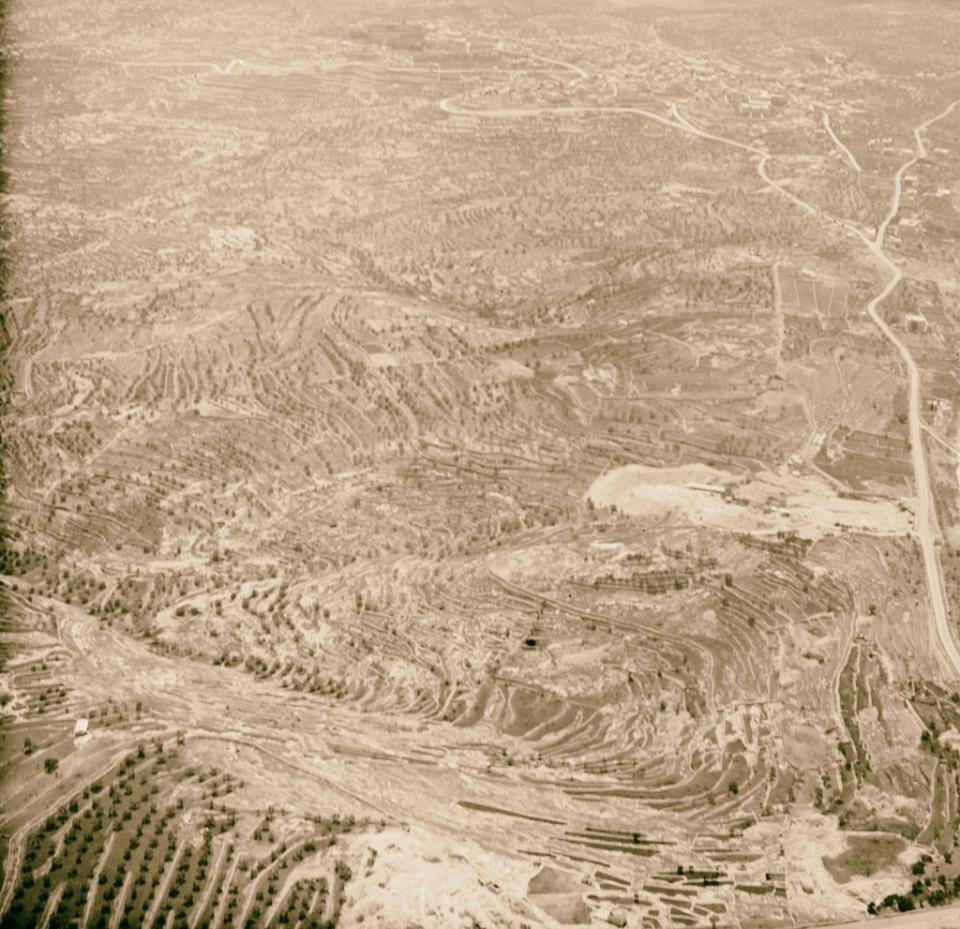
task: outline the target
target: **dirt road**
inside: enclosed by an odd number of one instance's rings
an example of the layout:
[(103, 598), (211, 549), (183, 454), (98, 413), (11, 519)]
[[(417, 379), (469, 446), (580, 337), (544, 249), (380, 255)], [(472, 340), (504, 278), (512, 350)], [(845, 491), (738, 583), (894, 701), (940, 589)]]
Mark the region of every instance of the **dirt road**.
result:
[(949, 907), (951, 908), (928, 909), (906, 913), (900, 913), (866, 918), (851, 922), (822, 924), (800, 927), (798, 929), (960, 929), (960, 907)]
[[(922, 123), (914, 130), (915, 155), (899, 168), (894, 177), (894, 189), (889, 208), (873, 238), (852, 222), (829, 216), (793, 193), (767, 173), (767, 166), (773, 155), (755, 146), (699, 129), (681, 115), (676, 104), (671, 104), (669, 117), (636, 107), (578, 106), (480, 109), (461, 108), (445, 98), (438, 103), (441, 109), (451, 114), (490, 118), (512, 118), (548, 115), (552, 116), (597, 114), (639, 116), (705, 140), (719, 143), (758, 156), (757, 171), (763, 181), (805, 212), (842, 225), (848, 232), (859, 237), (890, 274), (885, 287), (866, 305), (867, 312), (889, 342), (897, 349), (908, 371), (909, 389), (909, 417), (912, 460), (918, 501), (916, 527), (923, 555), (926, 581), (930, 596), (933, 630), (946, 671), (960, 679), (960, 655), (950, 626), (941, 567), (933, 533), (931, 484), (922, 439), (921, 396), (920, 372), (909, 350), (880, 316), (878, 308), (898, 286), (903, 277), (902, 271), (883, 251), (885, 232), (900, 211), (903, 174), (928, 154), (922, 135), (927, 128), (950, 115), (960, 102), (956, 100), (938, 114)], [(833, 135), (825, 116), (825, 124)]]
[(915, 155), (898, 169), (894, 178), (894, 190), (888, 211), (872, 240), (859, 229), (858, 234), (871, 252), (891, 274), (884, 289), (869, 302), (866, 308), (872, 320), (900, 354), (908, 372), (909, 392), (909, 430), (917, 499), (916, 528), (923, 555), (926, 581), (930, 597), (936, 639), (952, 673), (960, 679), (960, 655), (950, 625), (942, 572), (933, 529), (933, 502), (927, 461), (922, 438), (921, 389), (920, 371), (910, 351), (879, 314), (878, 307), (896, 289), (904, 275), (897, 264), (887, 256), (883, 249), (886, 231), (900, 210), (903, 175), (927, 154), (922, 134), (929, 126), (949, 115), (960, 101), (954, 101), (945, 110), (915, 128)]
[(822, 116), (822, 123), (826, 131), (836, 146), (857, 173), (861, 173), (861, 167), (852, 153), (849, 149), (837, 136), (834, 131), (830, 121), (829, 115), (825, 110)]

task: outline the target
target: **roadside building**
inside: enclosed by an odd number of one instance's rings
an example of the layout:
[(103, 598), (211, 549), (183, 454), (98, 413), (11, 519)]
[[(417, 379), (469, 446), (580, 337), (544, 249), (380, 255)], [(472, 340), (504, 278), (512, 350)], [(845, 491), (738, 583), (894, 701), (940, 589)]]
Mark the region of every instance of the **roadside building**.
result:
[(927, 332), (929, 326), (928, 321), (924, 315), (920, 313), (909, 313), (905, 315), (905, 321), (908, 331), (915, 333), (923, 333)]

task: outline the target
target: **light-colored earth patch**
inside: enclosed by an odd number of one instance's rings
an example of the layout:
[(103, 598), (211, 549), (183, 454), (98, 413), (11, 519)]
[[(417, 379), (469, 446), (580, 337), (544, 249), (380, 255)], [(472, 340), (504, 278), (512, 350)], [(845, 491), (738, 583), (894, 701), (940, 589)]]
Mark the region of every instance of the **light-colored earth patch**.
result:
[[(864, 914), (866, 902), (884, 896), (890, 886), (889, 871), (882, 877), (875, 873), (870, 877), (851, 874), (845, 882), (839, 883), (824, 864), (824, 858), (842, 858), (849, 850), (850, 835), (840, 830), (835, 816), (824, 816), (814, 810), (796, 810), (791, 817), (789, 827), (780, 833), (778, 839), (783, 849), (783, 858), (792, 913), (799, 925), (822, 923), (823, 899), (829, 899), (835, 918), (856, 919)], [(758, 837), (762, 831), (772, 829), (768, 823), (748, 831)]]
[(341, 925), (361, 925), (375, 927), (419, 926), (423, 929), (445, 929), (476, 924), (518, 929), (525, 923), (531, 923), (534, 910), (523, 902), (529, 881), (536, 870), (532, 863), (492, 855), (479, 847), (447, 842), (418, 828), (393, 828), (361, 839), (368, 851), (376, 851), (375, 864), (367, 871), (355, 874), (348, 886)]
[(243, 226), (235, 226), (210, 230), (209, 237), (210, 245), (215, 249), (235, 249), (243, 251), (250, 251), (256, 246), (257, 234), (253, 229)]
[(824, 738), (813, 726), (806, 724), (794, 724), (785, 731), (783, 739), (784, 754), (789, 763), (800, 769), (814, 769), (819, 768), (826, 764), (830, 756), (830, 749)]
[(499, 359), (497, 362), (498, 369), (504, 374), (513, 377), (531, 378), (533, 375), (533, 371), (525, 365), (513, 359)]
[(587, 496), (595, 506), (616, 508), (627, 515), (654, 520), (682, 516), (694, 524), (727, 531), (768, 533), (794, 531), (816, 536), (844, 529), (888, 535), (907, 535), (913, 530), (911, 513), (890, 500), (841, 498), (828, 483), (818, 477), (766, 472), (747, 477), (698, 464), (669, 468), (656, 468), (631, 464), (606, 472), (596, 479), (587, 491)]

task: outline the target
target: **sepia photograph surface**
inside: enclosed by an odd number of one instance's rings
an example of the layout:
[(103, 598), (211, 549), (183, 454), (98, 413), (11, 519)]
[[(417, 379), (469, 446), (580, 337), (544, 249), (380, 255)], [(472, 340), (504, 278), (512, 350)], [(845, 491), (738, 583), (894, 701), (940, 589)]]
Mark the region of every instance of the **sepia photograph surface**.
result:
[(0, 18), (0, 929), (810, 929), (960, 929), (960, 1), (943, 0), (5, 0)]

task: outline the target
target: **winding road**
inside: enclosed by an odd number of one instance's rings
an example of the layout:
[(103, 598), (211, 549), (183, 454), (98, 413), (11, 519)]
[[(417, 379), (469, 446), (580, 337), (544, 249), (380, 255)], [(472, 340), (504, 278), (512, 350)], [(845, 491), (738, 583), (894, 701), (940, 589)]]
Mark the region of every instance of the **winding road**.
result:
[[(793, 193), (767, 173), (767, 165), (774, 156), (760, 147), (699, 129), (682, 115), (676, 103), (669, 104), (669, 116), (636, 107), (578, 105), (550, 107), (497, 108), (493, 109), (460, 107), (444, 97), (437, 105), (448, 114), (484, 118), (517, 118), (539, 116), (609, 115), (638, 116), (701, 139), (718, 143), (757, 156), (756, 169), (762, 181), (806, 213), (833, 222), (839, 222), (847, 232), (858, 237), (889, 273), (885, 286), (865, 307), (870, 318), (900, 355), (907, 369), (909, 388), (909, 427), (912, 461), (917, 497), (916, 530), (923, 556), (925, 576), (931, 603), (931, 631), (948, 674), (960, 680), (960, 655), (950, 623), (941, 565), (936, 545), (931, 484), (922, 437), (921, 394), (920, 371), (910, 351), (880, 315), (878, 308), (894, 291), (903, 278), (903, 273), (883, 249), (886, 231), (900, 211), (903, 174), (928, 155), (923, 134), (930, 126), (950, 115), (960, 103), (958, 99), (914, 129), (914, 155), (899, 167), (893, 178), (894, 188), (889, 207), (873, 237), (851, 221), (831, 216)], [(859, 170), (859, 165), (835, 136), (824, 113), (824, 125), (830, 135), (848, 154), (853, 165)]]
[(922, 133), (933, 124), (947, 117), (960, 101), (955, 101), (939, 113), (914, 129), (915, 155), (898, 169), (894, 178), (894, 191), (889, 208), (872, 241), (860, 229), (855, 230), (872, 253), (891, 273), (884, 289), (868, 303), (866, 309), (875, 324), (898, 351), (908, 371), (909, 389), (909, 424), (911, 451), (917, 497), (916, 529), (921, 546), (934, 623), (934, 631), (942, 653), (954, 674), (960, 678), (960, 656), (950, 624), (941, 566), (936, 547), (931, 486), (922, 435), (923, 423), (921, 412), (921, 379), (919, 369), (910, 351), (879, 314), (878, 307), (893, 291), (904, 277), (898, 265), (885, 254), (883, 246), (887, 228), (899, 212), (902, 193), (902, 179), (905, 172), (927, 155)]
[(861, 173), (862, 169), (854, 156), (847, 146), (840, 140), (833, 129), (828, 113), (824, 111), (822, 117), (822, 125), (838, 149), (857, 173)]

